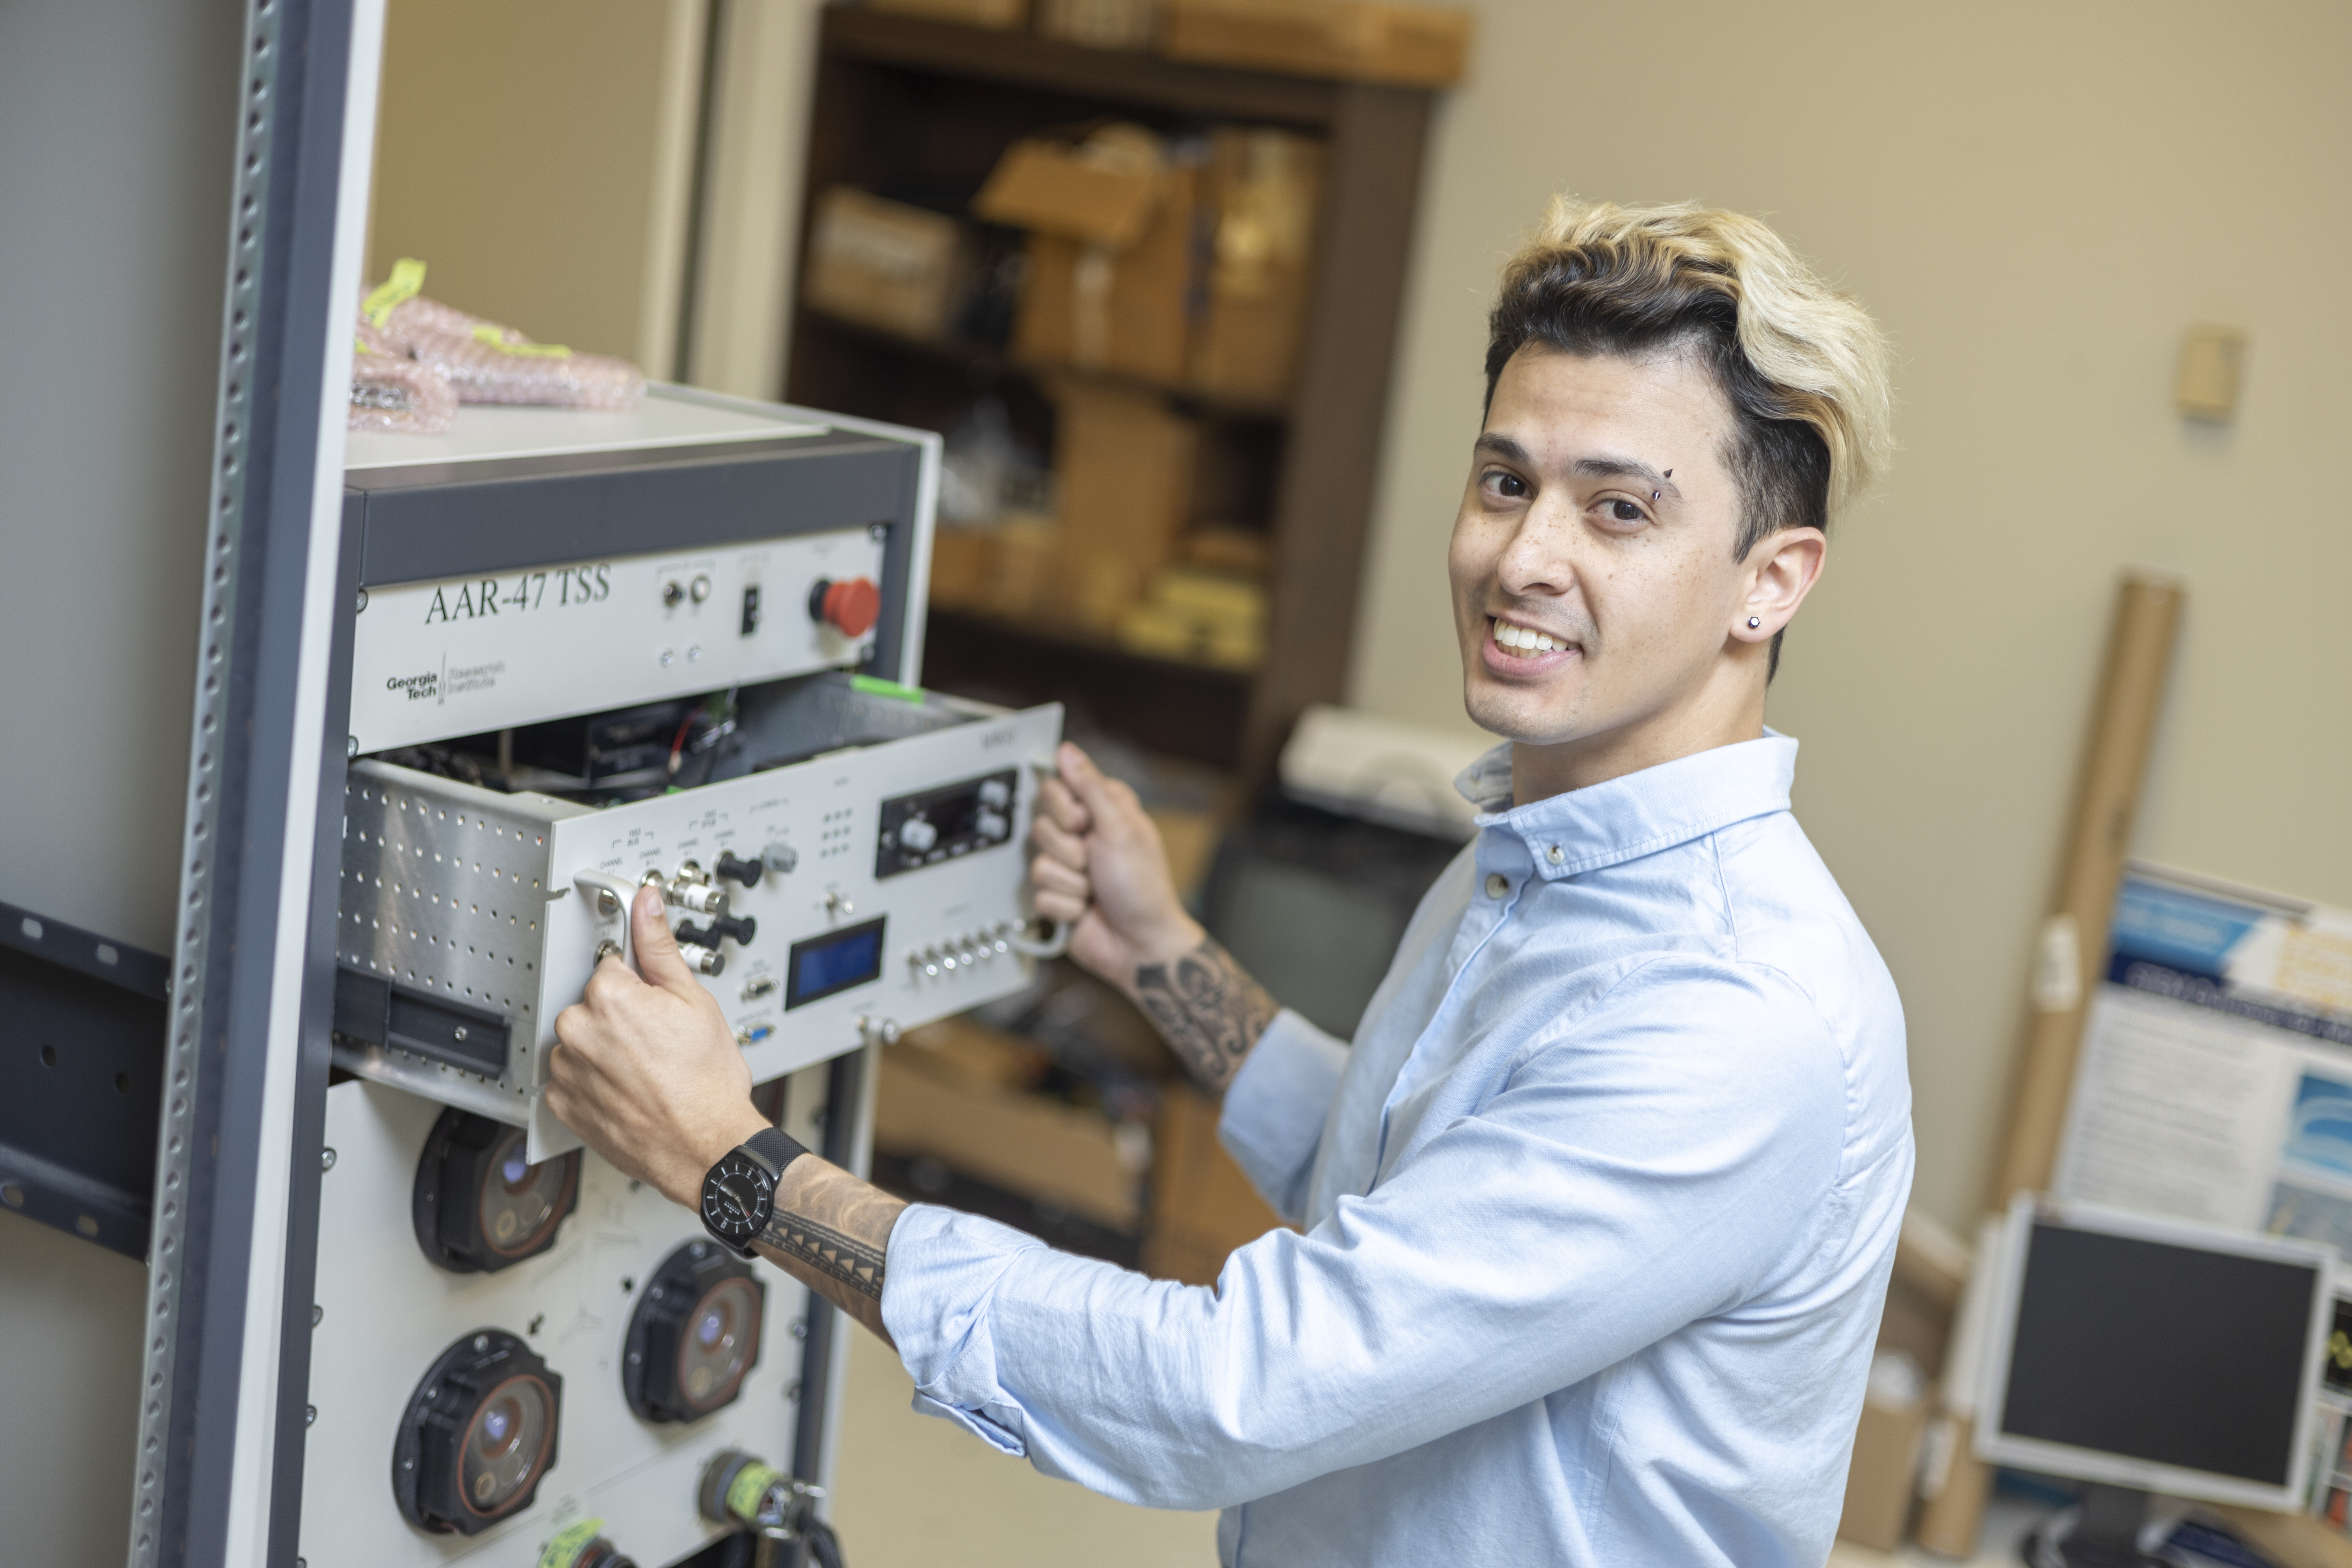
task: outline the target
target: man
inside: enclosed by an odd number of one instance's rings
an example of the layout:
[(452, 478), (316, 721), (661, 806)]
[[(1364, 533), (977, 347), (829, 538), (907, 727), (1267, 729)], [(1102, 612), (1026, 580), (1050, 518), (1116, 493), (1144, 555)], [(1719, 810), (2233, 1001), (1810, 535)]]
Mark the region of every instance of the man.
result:
[[(893, 1198), (788, 1147), (760, 1248), (895, 1344), (928, 1409), (1054, 1474), (1151, 1506), (1222, 1509), (1226, 1563), (1496, 1563), (1819, 1564), (1828, 1551), (1912, 1163), (1900, 1004), (1877, 952), (1787, 809), (1796, 745), (1761, 724), (1781, 635), (1822, 571), (1832, 512), (1860, 492), (1888, 450), (1885, 351), (1875, 328), (1752, 219), (1695, 208), (1561, 204), (1504, 274), (1486, 359), (1489, 399), (1447, 560), (1470, 716), (1507, 741), (1465, 773), (1480, 833), (1426, 896), (1349, 1048), (1281, 1009), (1183, 912), (1135, 797), (1068, 747), (1042, 793), (1033, 875), (1040, 913), (1073, 922), (1076, 958), (1135, 999), (1204, 1084), (1226, 1092), (1221, 1138), (1265, 1194), (1303, 1229), (1271, 1233), (1232, 1255), (1214, 1290), (1148, 1280), (981, 1219)], [(698, 1201), (707, 1170), (761, 1128), (741, 1060), (645, 897), (636, 911), (644, 980), (610, 963), (560, 1020), (550, 1103), (594, 1145), (681, 1203)]]

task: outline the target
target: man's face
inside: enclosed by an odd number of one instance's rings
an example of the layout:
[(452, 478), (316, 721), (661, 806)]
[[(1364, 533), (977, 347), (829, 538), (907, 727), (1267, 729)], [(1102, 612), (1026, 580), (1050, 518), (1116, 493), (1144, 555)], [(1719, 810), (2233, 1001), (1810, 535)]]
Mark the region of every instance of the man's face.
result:
[(1451, 541), (1449, 566), (1470, 717), (1482, 727), (1528, 746), (1570, 746), (1675, 720), (1726, 673), (1717, 668), (1735, 626), (1744, 626), (1754, 571), (1733, 557), (1740, 514), (1738, 491), (1721, 458), (1733, 429), (1733, 414), (1707, 370), (1686, 356), (1588, 358), (1528, 347), (1507, 362), (1496, 388)]

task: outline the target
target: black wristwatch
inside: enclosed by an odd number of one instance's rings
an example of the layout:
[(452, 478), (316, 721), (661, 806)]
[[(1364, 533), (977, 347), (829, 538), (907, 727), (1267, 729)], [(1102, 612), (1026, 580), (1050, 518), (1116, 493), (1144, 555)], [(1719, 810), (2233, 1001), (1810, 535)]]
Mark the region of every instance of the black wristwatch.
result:
[(765, 1230), (773, 1210), (777, 1183), (786, 1166), (808, 1150), (780, 1129), (771, 1127), (761, 1131), (719, 1160), (707, 1173), (702, 1188), (701, 1213), (706, 1228), (722, 1246), (748, 1259), (757, 1257), (751, 1244)]

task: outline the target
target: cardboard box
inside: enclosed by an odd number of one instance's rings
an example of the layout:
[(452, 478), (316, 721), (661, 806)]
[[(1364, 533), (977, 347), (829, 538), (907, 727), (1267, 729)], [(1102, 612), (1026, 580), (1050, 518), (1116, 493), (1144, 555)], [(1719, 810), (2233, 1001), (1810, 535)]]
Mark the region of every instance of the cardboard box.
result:
[(1192, 345), (1189, 381), (1202, 391), (1278, 402), (1288, 396), (1304, 331), (1322, 164), (1323, 145), (1315, 139), (1266, 128), (1222, 127), (1213, 134), (1204, 186), (1215, 226), (1202, 313)]
[(949, 608), (978, 607), (983, 603), (991, 573), (994, 529), (982, 527), (950, 526), (942, 519), (934, 533), (929, 603)]
[(930, 1156), (970, 1177), (1024, 1196), (1051, 1199), (1073, 1214), (1131, 1235), (1142, 1220), (1137, 1177), (1108, 1117), (990, 1082), (968, 1062), (932, 1063), (921, 1047), (903, 1041), (884, 1052), (877, 1079), (875, 1147), (894, 1156)]
[(1034, 29), (1042, 36), (1086, 47), (1130, 50), (1149, 50), (1152, 46), (1158, 20), (1156, 0), (1037, 0)]
[(1177, 567), (1162, 569), (1150, 578), (1144, 603), (1122, 615), (1118, 629), (1121, 645), (1136, 652), (1246, 669), (1254, 668), (1263, 659), (1267, 604), (1264, 584), (1243, 577)]
[(1139, 127), (1115, 124), (1098, 129), (1076, 145), (1030, 138), (1010, 147), (972, 204), (975, 216), (1027, 230), (1028, 275), (1014, 321), (1013, 357), (1028, 363), (1103, 370), (1170, 384), (1181, 382), (1186, 370), (1189, 302), (1194, 274), (1193, 221), (1199, 197), (1200, 170), (1166, 164), (1158, 138)]
[(866, 0), (869, 8), (888, 13), (906, 15), (997, 30), (1018, 30), (1026, 24), (1029, 0)]
[(1920, 1440), (1935, 1401), (1924, 1387), (1907, 1401), (1884, 1401), (1875, 1389), (1865, 1399), (1858, 1426), (1837, 1534), (1840, 1538), (1884, 1552), (1894, 1552), (1906, 1535), (1915, 1489)]
[(942, 215), (887, 201), (849, 187), (834, 187), (820, 196), (813, 224), (803, 296), (809, 305), (830, 314), (914, 338), (946, 336), (969, 286), (971, 259), (962, 224)]
[(1463, 74), (1469, 46), (1472, 21), (1466, 11), (1366, 0), (1163, 0), (1160, 50), (1171, 58), (1310, 76), (1365, 80), (1436, 89), (1453, 85)]
[(1971, 1262), (1969, 1248), (1916, 1207), (1906, 1215), (1876, 1342), (1871, 1384), (1859, 1421), (1838, 1535), (1862, 1545), (1891, 1552), (1906, 1539), (1917, 1485), (1921, 1440), (1937, 1406), (1933, 1380), (1945, 1364), (1958, 1300)]
[(1199, 437), (1198, 427), (1150, 394), (1064, 378), (1050, 386), (1058, 415), (1054, 463), (1061, 510), (1055, 599), (1065, 615), (1080, 626), (1105, 633), (1114, 630), (1122, 613), (1140, 601), (1151, 574), (1171, 558), (1176, 539), (1189, 517)]
[(1216, 1140), (1218, 1105), (1187, 1085), (1172, 1083), (1164, 1087), (1161, 1111), (1155, 1130), (1151, 1214), (1142, 1256), (1143, 1271), (1156, 1278), (1213, 1286), (1230, 1252), (1284, 1223), (1264, 1202)]
[(972, 203), (973, 214), (988, 221), (1050, 234), (1119, 251), (1139, 243), (1164, 195), (1158, 139), (1140, 128), (1113, 125), (1076, 144), (1033, 137), (1014, 142), (999, 161)]

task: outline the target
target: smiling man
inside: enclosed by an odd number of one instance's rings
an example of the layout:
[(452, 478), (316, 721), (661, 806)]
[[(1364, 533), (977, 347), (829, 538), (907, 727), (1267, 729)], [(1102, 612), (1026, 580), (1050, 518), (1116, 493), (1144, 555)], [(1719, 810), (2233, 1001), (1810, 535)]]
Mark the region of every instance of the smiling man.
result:
[(1630, 209), (1562, 202), (1504, 273), (1486, 353), (1487, 401), (1447, 560), (1470, 716), (1506, 741), (1463, 776), (1480, 830), (1425, 898), (1349, 1047), (1282, 1009), (1185, 915), (1135, 798), (1069, 748), (1044, 792), (1033, 873), (1040, 912), (1074, 922), (1073, 953), (1135, 999), (1223, 1104), (1221, 1137), (1263, 1193), (1295, 1223), (1234, 1253), (1213, 1290), (1147, 1280), (978, 1218), (890, 1199), (763, 1128), (718, 1011), (675, 955), (654, 900), (637, 909), (644, 980), (611, 962), (559, 1024), (551, 1104), (602, 1151), (824, 1292), (895, 1343), (929, 1409), (1050, 1473), (1155, 1507), (1220, 1507), (1226, 1563), (1493, 1563), (1819, 1564), (1827, 1553), (1912, 1164), (1901, 1006), (1872, 943), (1788, 810), (1797, 743), (1763, 727), (1764, 700), (1784, 632), (1822, 571), (1832, 515), (1864, 489), (1889, 449), (1886, 351), (1874, 325), (1753, 219), (1687, 206)]

